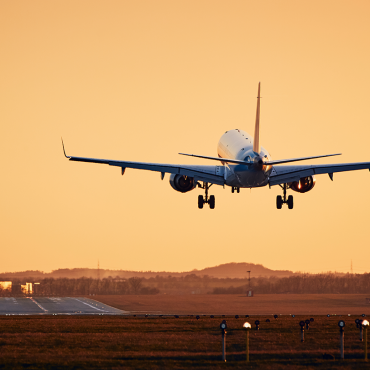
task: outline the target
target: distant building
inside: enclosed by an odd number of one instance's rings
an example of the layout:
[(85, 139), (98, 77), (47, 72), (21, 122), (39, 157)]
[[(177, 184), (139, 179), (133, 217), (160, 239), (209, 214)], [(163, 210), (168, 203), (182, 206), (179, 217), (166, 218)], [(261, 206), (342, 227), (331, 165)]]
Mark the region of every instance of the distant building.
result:
[(25, 285), (21, 285), (21, 289), (22, 293), (28, 294), (32, 294), (33, 292), (33, 284), (31, 283), (26, 283)]
[(12, 289), (12, 282), (10, 281), (0, 281), (0, 290), (7, 290), (11, 291)]

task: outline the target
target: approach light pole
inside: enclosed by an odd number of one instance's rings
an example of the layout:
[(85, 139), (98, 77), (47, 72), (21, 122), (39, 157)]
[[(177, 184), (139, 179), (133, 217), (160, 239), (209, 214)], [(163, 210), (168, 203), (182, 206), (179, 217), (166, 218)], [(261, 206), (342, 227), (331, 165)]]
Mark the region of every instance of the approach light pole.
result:
[(304, 342), (304, 333), (305, 321), (300, 321), (299, 326), (300, 324), (301, 330), (301, 342)]
[(249, 332), (251, 328), (251, 324), (247, 322), (245, 322), (243, 326), (243, 328), (246, 332), (246, 362), (249, 362)]
[(344, 332), (345, 322), (342, 320), (341, 319), (338, 323), (338, 325), (340, 329), (340, 347), (341, 359), (344, 359)]
[(365, 320), (362, 321), (362, 326), (364, 330), (364, 351), (365, 361), (368, 361), (367, 348), (367, 329), (369, 326), (369, 321)]
[(226, 320), (223, 320), (220, 325), (221, 332), (222, 336), (222, 359), (225, 363), (226, 361), (226, 332), (227, 327)]

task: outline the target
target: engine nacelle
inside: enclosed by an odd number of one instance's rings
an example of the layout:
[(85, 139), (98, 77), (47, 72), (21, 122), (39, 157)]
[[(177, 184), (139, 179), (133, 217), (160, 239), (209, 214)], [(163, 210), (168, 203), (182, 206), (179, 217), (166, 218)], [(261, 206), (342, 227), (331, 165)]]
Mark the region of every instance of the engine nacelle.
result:
[(170, 177), (170, 184), (174, 190), (184, 193), (193, 190), (196, 186), (196, 182), (195, 184), (194, 178), (177, 174), (171, 174)]
[(313, 176), (310, 176), (302, 178), (297, 182), (293, 182), (289, 184), (291, 190), (301, 193), (304, 193), (310, 191), (315, 185), (315, 177)]

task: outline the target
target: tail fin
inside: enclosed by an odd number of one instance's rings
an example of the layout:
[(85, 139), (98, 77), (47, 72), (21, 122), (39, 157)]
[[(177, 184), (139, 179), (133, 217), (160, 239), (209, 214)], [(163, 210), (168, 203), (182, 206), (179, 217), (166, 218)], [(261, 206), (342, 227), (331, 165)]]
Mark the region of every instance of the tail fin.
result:
[(253, 151), (258, 154), (259, 154), (259, 131), (260, 113), (260, 81), (258, 87), (257, 107), (256, 116), (255, 129), (253, 147)]

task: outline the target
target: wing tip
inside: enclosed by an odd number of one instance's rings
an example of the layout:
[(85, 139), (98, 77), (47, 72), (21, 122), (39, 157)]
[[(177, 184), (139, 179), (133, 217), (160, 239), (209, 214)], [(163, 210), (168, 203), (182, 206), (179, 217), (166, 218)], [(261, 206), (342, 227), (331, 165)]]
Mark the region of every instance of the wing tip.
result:
[(62, 144), (64, 155), (66, 158), (70, 159), (71, 157), (66, 155), (64, 144), (62, 137), (61, 138)]

